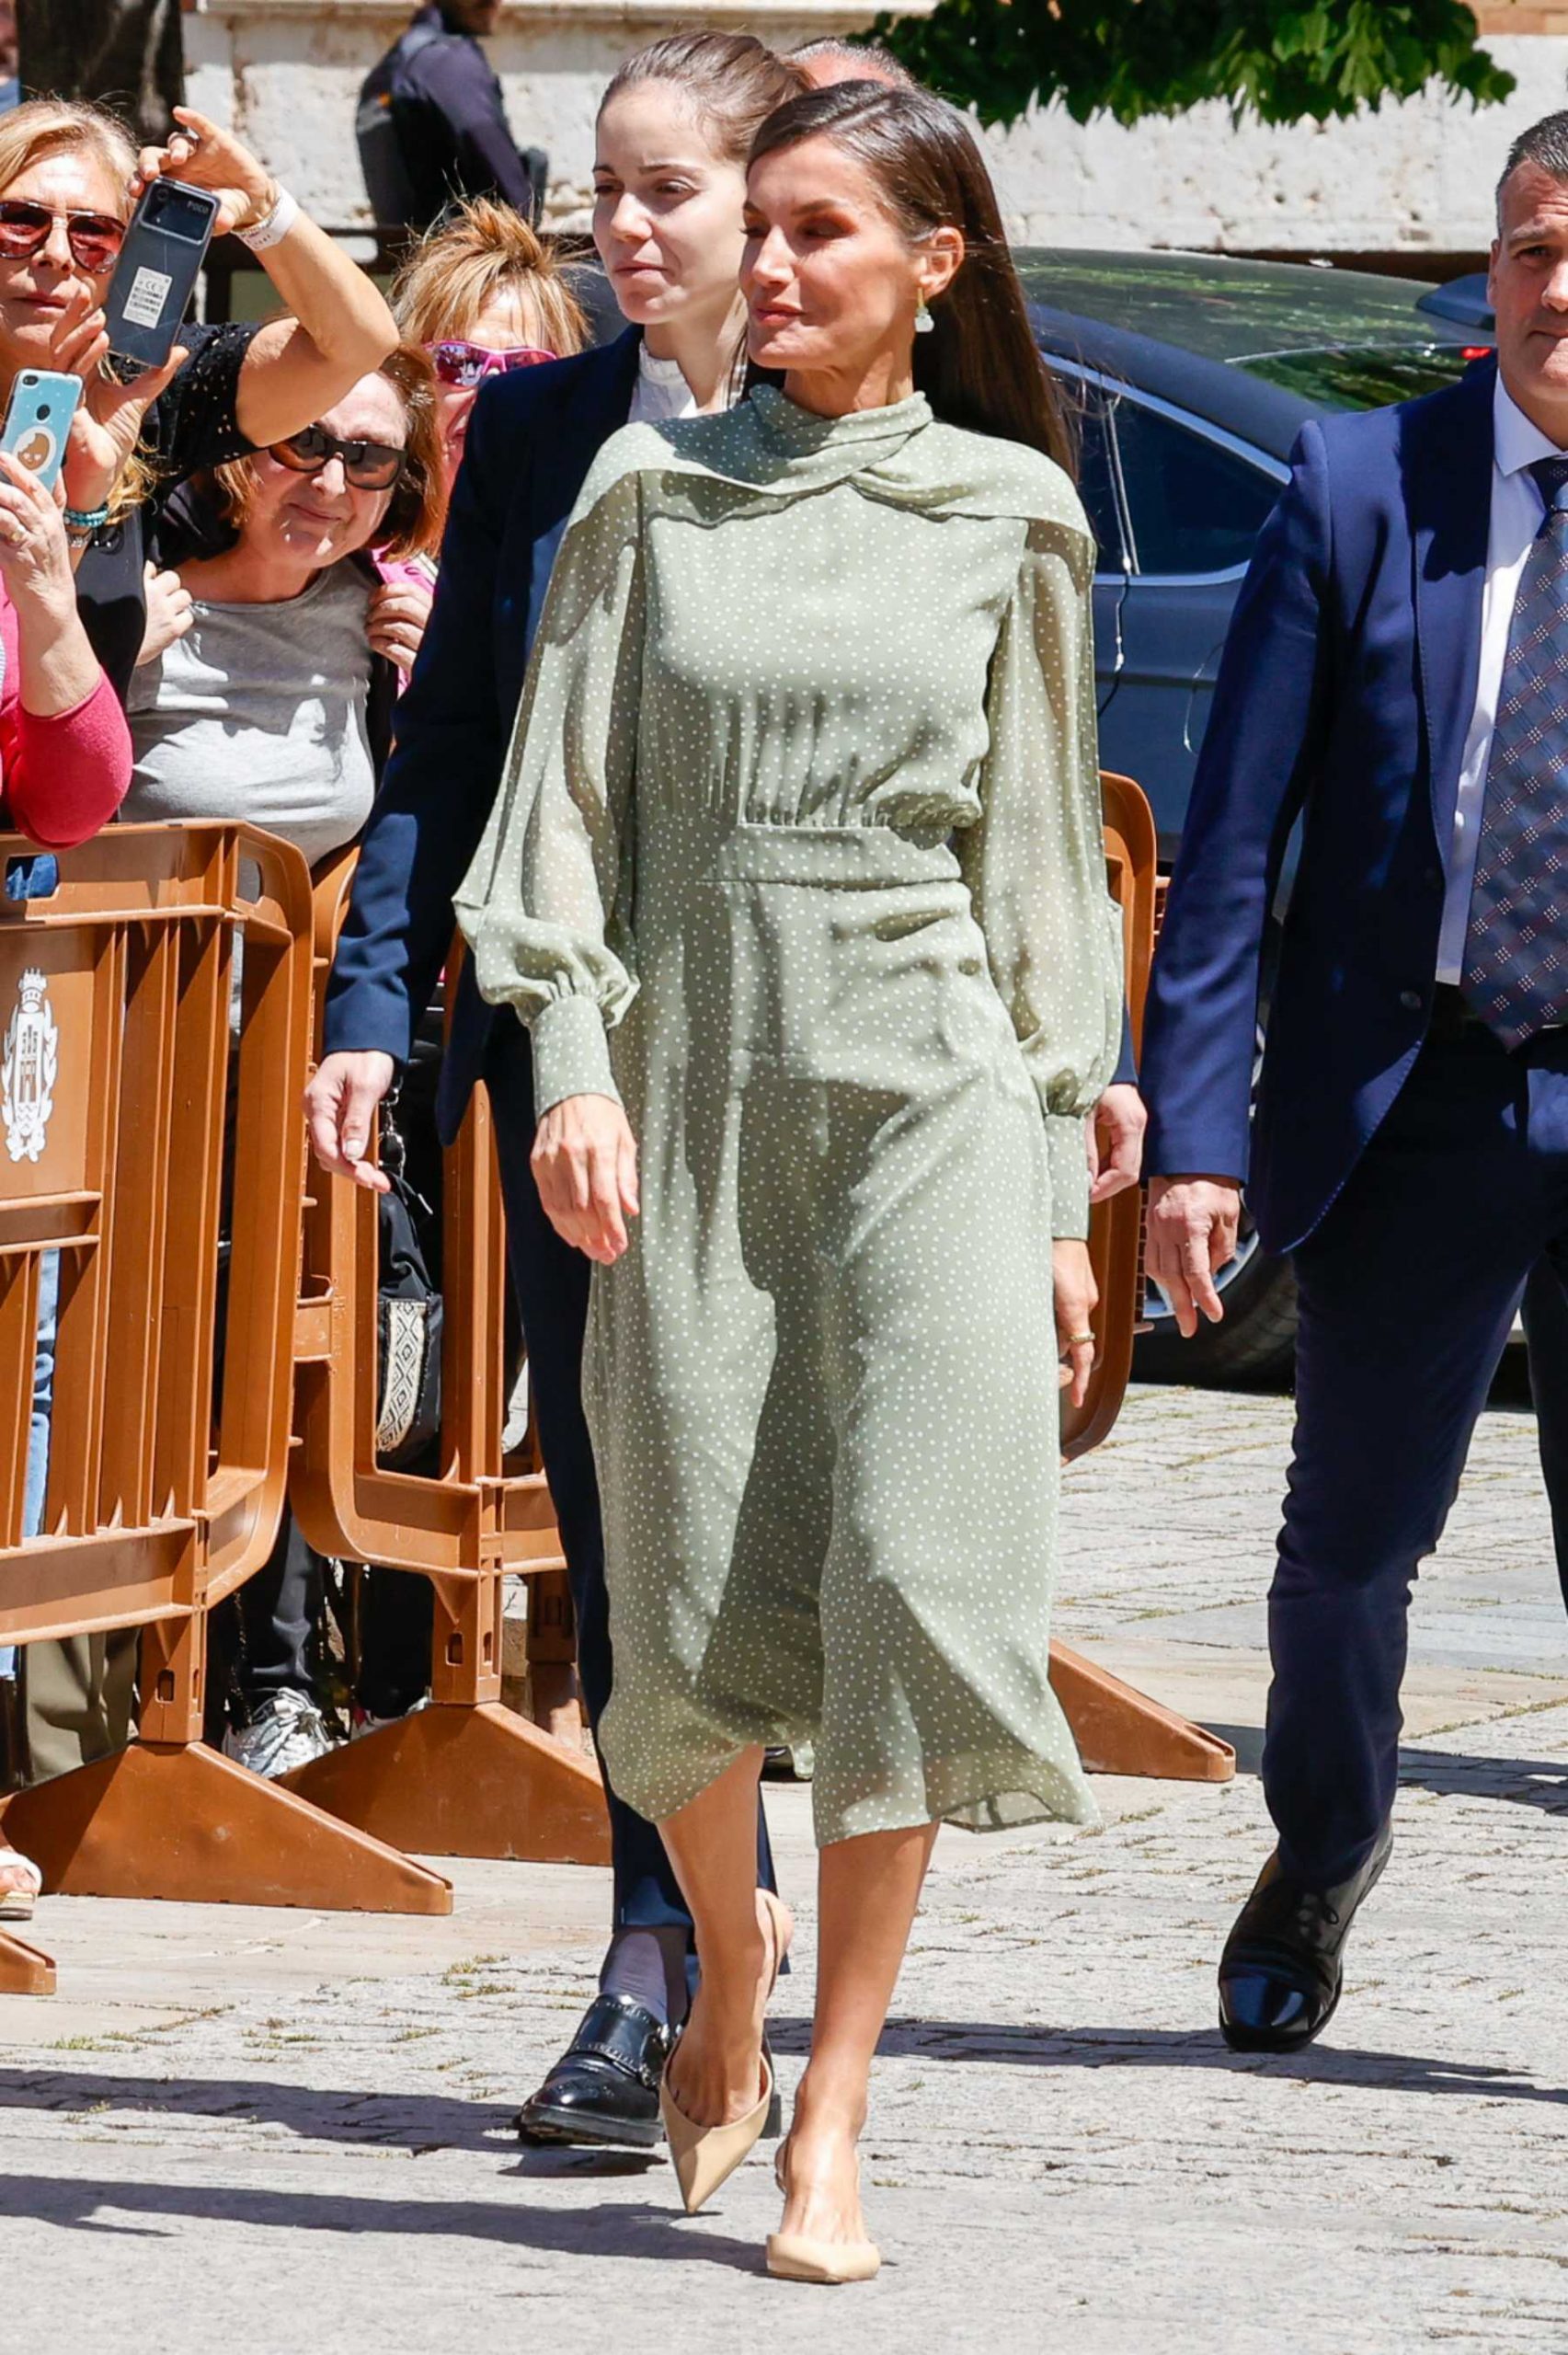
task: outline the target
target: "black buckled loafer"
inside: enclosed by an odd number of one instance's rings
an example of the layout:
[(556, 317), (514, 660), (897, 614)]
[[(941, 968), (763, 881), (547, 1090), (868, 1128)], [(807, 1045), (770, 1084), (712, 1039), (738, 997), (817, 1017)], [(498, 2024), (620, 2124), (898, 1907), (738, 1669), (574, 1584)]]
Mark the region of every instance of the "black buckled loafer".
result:
[(658, 2090), (671, 2040), (667, 2026), (643, 2006), (624, 1995), (601, 1993), (589, 2006), (570, 2045), (519, 2113), (516, 2129), (523, 2141), (533, 2143), (589, 2144), (648, 2150), (663, 2141)]
[(1219, 2024), (1227, 2044), (1235, 2051), (1292, 2053), (1310, 2043), (1333, 2016), (1343, 1989), (1343, 1948), (1356, 1912), (1380, 1878), (1392, 1847), (1391, 1828), (1386, 1825), (1371, 1855), (1358, 1872), (1334, 1889), (1317, 1892), (1286, 1878), (1276, 1853), (1268, 1861), (1228, 1937), (1219, 1968)]

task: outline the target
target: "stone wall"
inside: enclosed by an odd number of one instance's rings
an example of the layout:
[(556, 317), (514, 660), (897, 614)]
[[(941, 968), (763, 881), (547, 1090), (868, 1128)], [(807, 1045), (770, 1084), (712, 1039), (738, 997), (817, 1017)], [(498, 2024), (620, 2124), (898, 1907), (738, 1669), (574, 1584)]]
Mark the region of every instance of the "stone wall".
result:
[[(1520, 85), (1507, 107), (1477, 111), (1431, 94), (1332, 125), (1271, 129), (1233, 120), (1219, 104), (1126, 129), (1105, 120), (1081, 127), (1055, 106), (988, 140), (1012, 234), (1019, 242), (1301, 253), (1455, 253), (1487, 244), (1496, 166), (1515, 129), (1568, 99), (1568, 6), (1482, 8), (1489, 44)], [(407, 17), (383, 0), (199, 0), (185, 20), (191, 103), (237, 126), (321, 221), (341, 227), (367, 218), (351, 126), (355, 95), (364, 73)], [(491, 48), (518, 137), (548, 148), (553, 160), (550, 215), (561, 226), (585, 225), (596, 95), (628, 50), (692, 19), (744, 27), (781, 44), (866, 23), (872, 11), (849, 0), (735, 0), (727, 6), (692, 6), (681, 0), (512, 0)]]
[[(190, 105), (237, 128), (317, 219), (334, 228), (366, 222), (369, 215), (353, 134), (357, 91), (367, 70), (406, 24), (417, 0), (399, 7), (379, 0), (199, 0), (184, 24)], [(692, 22), (742, 28), (781, 47), (865, 26), (875, 10), (845, 0), (734, 0), (734, 6), (687, 6), (681, 0), (509, 0), (499, 30), (486, 47), (502, 81), (511, 126), (520, 142), (545, 147), (552, 158), (549, 215), (558, 227), (586, 228), (590, 200), (593, 121), (598, 98), (613, 69), (631, 51)]]
[(1517, 129), (1568, 101), (1568, 8), (1533, 12), (1560, 19), (1561, 31), (1489, 38), (1488, 47), (1516, 77), (1516, 93), (1505, 106), (1476, 109), (1434, 92), (1368, 111), (1348, 121), (1276, 128), (1232, 120), (1228, 107), (1211, 102), (1179, 117), (1124, 128), (1104, 118), (1081, 128), (1058, 106), (988, 140), (1012, 233), (1017, 242), (1324, 254), (1474, 250), (1491, 241), (1494, 188), (1506, 146)]

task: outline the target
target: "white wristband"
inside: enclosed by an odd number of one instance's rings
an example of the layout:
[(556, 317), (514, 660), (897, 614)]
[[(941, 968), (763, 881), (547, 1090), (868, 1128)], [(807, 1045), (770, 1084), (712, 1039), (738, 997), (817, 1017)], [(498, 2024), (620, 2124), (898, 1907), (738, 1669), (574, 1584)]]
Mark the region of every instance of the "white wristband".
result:
[(263, 219), (248, 229), (237, 229), (235, 234), (252, 252), (262, 252), (279, 244), (290, 232), (300, 216), (300, 208), (296, 200), (280, 185), (272, 207)]

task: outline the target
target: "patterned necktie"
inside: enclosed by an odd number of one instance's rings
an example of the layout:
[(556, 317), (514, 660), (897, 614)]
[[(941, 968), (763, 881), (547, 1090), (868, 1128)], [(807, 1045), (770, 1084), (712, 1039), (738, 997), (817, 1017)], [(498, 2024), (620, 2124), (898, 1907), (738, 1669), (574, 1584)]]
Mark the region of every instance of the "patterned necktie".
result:
[(1541, 1029), (1568, 1020), (1568, 456), (1539, 460), (1528, 469), (1540, 489), (1547, 511), (1522, 570), (1512, 618), (1488, 768), (1464, 953), (1463, 994), (1474, 1011), (1510, 1050)]

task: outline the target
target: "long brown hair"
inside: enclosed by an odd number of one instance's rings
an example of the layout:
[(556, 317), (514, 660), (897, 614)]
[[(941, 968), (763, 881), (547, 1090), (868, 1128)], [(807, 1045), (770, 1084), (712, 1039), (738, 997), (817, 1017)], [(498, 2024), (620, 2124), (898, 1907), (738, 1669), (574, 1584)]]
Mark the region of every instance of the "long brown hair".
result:
[[(408, 423), (405, 460), (374, 544), (379, 554), (397, 559), (438, 548), (444, 519), (444, 465), (432, 370), (424, 351), (416, 346), (404, 344), (395, 348), (373, 373), (386, 378), (399, 393)], [(222, 520), (237, 532), (243, 525), (255, 495), (254, 457), (244, 457), (221, 465), (197, 482), (198, 490), (211, 498)]]
[(807, 89), (807, 76), (796, 63), (777, 54), (751, 34), (700, 29), (667, 36), (629, 57), (612, 78), (601, 98), (599, 111), (627, 88), (652, 83), (665, 83), (682, 93), (701, 123), (714, 154), (726, 162), (743, 166), (761, 124), (788, 100)]
[(953, 425), (1034, 446), (1072, 474), (1075, 455), (1055, 381), (1036, 348), (989, 174), (968, 127), (957, 112), (927, 91), (852, 80), (808, 92), (780, 107), (761, 128), (752, 144), (749, 164), (817, 136), (828, 139), (866, 168), (888, 213), (911, 243), (920, 243), (941, 226), (958, 228), (966, 256), (945, 293), (929, 305), (933, 331), (915, 338), (913, 379), (937, 416)]

